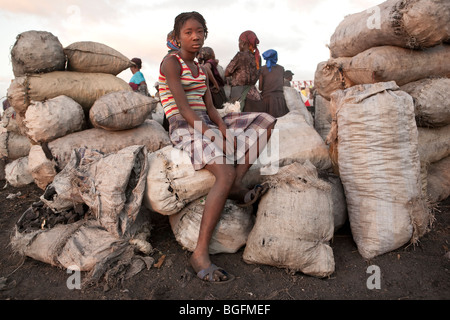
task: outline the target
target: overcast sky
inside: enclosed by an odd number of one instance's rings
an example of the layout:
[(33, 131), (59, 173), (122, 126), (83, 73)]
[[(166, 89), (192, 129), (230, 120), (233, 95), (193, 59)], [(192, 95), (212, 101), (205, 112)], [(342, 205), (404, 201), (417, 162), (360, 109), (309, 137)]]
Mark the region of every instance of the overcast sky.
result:
[[(329, 51), (326, 46), (339, 23), (349, 14), (364, 11), (383, 2), (382, 0), (224, 0), (159, 0), (155, 1), (117, 0), (0, 0), (0, 28), (2, 35), (0, 39), (0, 97), (4, 97), (11, 81), (14, 77), (10, 60), (10, 51), (18, 34), (31, 30), (47, 31), (58, 37), (64, 47), (79, 41), (94, 41), (103, 43), (117, 50), (129, 58), (140, 57), (143, 61), (142, 71), (148, 83), (153, 84), (157, 79), (161, 60), (168, 50), (165, 44), (167, 34), (173, 27), (174, 18), (181, 12), (198, 11), (205, 17), (209, 31), (205, 45), (213, 48), (224, 69), (238, 50), (238, 38), (243, 31), (251, 30), (256, 33), (260, 41), (259, 49), (261, 53), (271, 48), (278, 52), (279, 64), (294, 72), (294, 80), (313, 80), (317, 64), (329, 58)], [(129, 68), (117, 76), (128, 82), (132, 75)]]

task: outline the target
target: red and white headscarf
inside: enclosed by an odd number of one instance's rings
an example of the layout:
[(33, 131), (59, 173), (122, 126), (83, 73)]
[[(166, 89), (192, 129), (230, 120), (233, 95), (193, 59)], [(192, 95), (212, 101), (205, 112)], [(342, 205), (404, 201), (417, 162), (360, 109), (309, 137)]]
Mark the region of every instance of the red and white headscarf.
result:
[(240, 35), (239, 40), (249, 44), (249, 49), (255, 56), (255, 57), (257, 68), (259, 71), (260, 65), (260, 53), (257, 47), (259, 43), (259, 39), (253, 31), (248, 30), (244, 32)]

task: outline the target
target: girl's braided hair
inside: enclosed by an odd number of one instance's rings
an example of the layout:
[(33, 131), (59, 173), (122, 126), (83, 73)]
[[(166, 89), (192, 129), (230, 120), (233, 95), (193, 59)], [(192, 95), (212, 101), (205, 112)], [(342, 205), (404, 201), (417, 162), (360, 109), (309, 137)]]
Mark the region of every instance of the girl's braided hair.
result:
[(195, 11), (191, 11), (193, 12), (187, 12), (179, 14), (175, 19), (174, 28), (173, 27), (174, 35), (175, 39), (179, 39), (181, 31), (181, 29), (187, 20), (191, 19), (195, 19), (196, 20), (201, 24), (204, 29), (205, 39), (207, 38), (208, 31), (204, 17), (199, 13)]

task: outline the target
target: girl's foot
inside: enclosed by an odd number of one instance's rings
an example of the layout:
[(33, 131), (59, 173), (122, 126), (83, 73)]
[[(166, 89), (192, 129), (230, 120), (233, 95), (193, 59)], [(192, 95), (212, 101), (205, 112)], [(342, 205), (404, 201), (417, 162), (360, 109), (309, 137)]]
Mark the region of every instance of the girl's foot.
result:
[(221, 283), (230, 281), (234, 279), (234, 277), (221, 268), (218, 267), (211, 263), (209, 257), (196, 257), (195, 252), (191, 255), (190, 261), (191, 265), (199, 278), (205, 281), (216, 283)]

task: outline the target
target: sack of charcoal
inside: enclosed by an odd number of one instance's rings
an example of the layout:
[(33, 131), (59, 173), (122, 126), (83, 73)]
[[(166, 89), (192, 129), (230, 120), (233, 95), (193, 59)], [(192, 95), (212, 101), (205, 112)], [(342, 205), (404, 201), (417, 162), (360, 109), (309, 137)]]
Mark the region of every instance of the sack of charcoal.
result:
[[(219, 221), (212, 236), (209, 248), (210, 254), (227, 253), (235, 253), (245, 245), (249, 234), (253, 227), (254, 223), (254, 218), (251, 207), (243, 208), (238, 207), (232, 200), (227, 200)], [(193, 201), (178, 213), (169, 217), (170, 224), (176, 240), (184, 248), (189, 251), (193, 252), (196, 247), (198, 237), (205, 203), (205, 197)]]
[(337, 159), (340, 177), (344, 187), (351, 230), (359, 252), (366, 260), (396, 249), (410, 242), (414, 244), (430, 229), (432, 215), (422, 194), (421, 169), (421, 160), (419, 154), (418, 129), (416, 125), (413, 98), (398, 88), (394, 81), (356, 86), (345, 90), (338, 90), (332, 96), (331, 105), (336, 105), (331, 109), (336, 110), (329, 138), (332, 143), (337, 145)]
[(361, 12), (346, 16), (336, 29), (330, 40), (329, 46), (332, 57), (351, 57), (370, 48), (379, 46), (388, 45), (412, 49), (422, 49), (435, 46), (450, 40), (450, 2), (437, 0), (387, 0), (378, 5)]
[(332, 197), (332, 187), (330, 183), (319, 178), (317, 170), (311, 162), (307, 161), (303, 165), (297, 162), (281, 168), (277, 174), (267, 180), (270, 188), (259, 202), (255, 225), (249, 235), (243, 255), (244, 262), (251, 264), (263, 264), (302, 272), (309, 275), (322, 278), (331, 275), (335, 269), (335, 263), (332, 249), (330, 243), (334, 233), (334, 223)]
[(91, 41), (79, 41), (81, 42), (76, 42), (64, 48), (64, 52), (67, 56), (67, 70), (72, 71), (88, 73), (105, 73), (115, 75), (115, 76), (133, 65), (131, 61), (128, 58), (118, 51), (104, 44)]
[(49, 32), (30, 30), (22, 33), (18, 35), (16, 41), (11, 50), (11, 61), (15, 77), (20, 77), (29, 74), (46, 73), (54, 71), (61, 71), (65, 70), (66, 62), (66, 57), (62, 45), (56, 36)]

